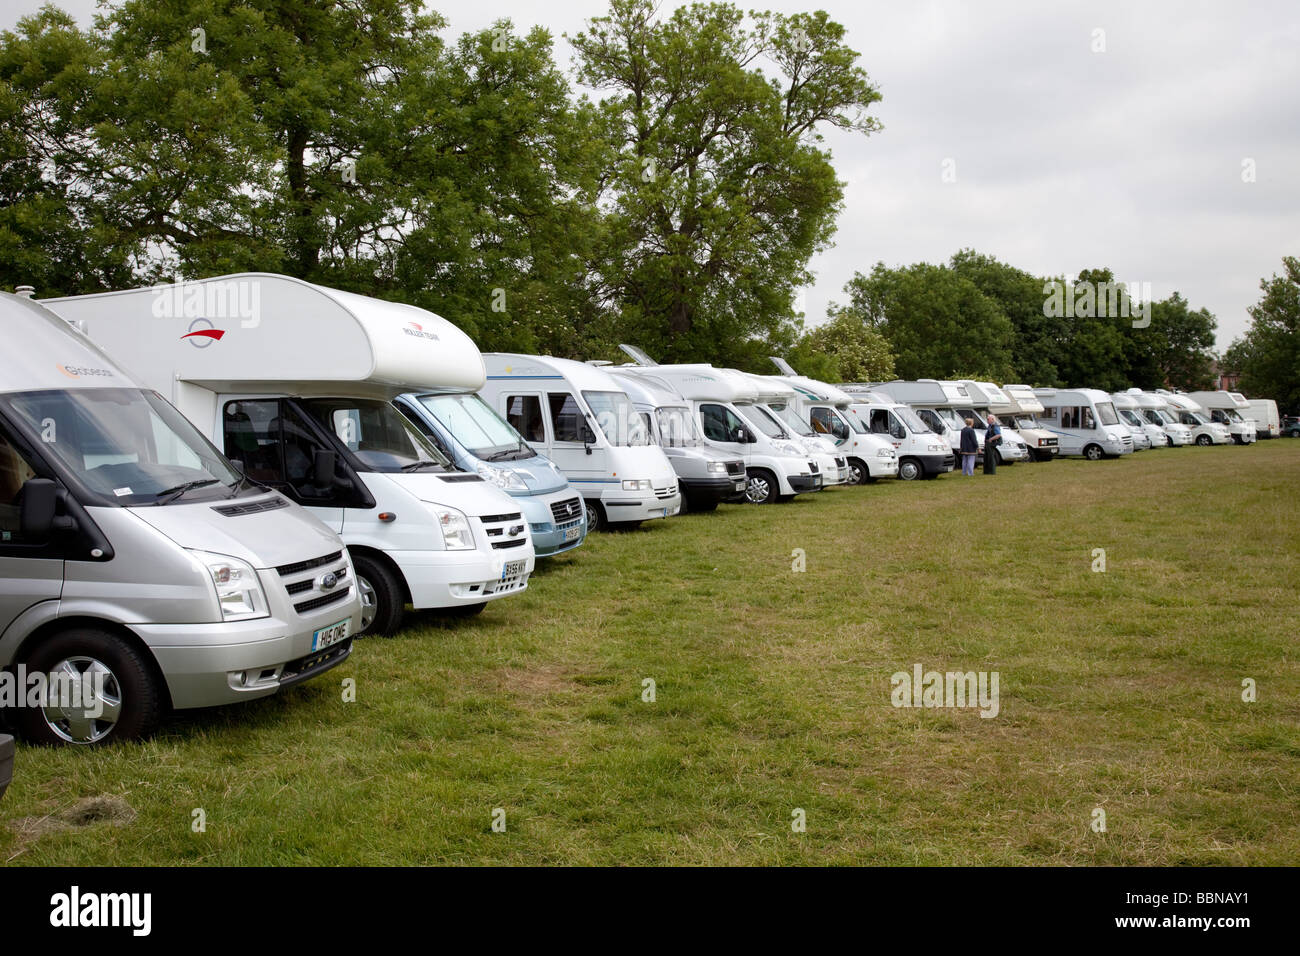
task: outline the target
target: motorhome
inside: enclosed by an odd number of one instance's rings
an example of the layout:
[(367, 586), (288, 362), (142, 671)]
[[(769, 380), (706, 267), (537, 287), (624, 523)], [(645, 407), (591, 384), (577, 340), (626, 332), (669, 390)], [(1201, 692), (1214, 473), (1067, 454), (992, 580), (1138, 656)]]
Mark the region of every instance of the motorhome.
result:
[(1203, 446), (1218, 444), (1230, 444), (1234, 441), (1227, 425), (1212, 421), (1200, 404), (1184, 394), (1171, 392), (1163, 389), (1157, 389), (1155, 393), (1164, 399), (1170, 412), (1178, 421), (1191, 429), (1194, 443)]
[(668, 383), (648, 375), (629, 375), (618, 369), (608, 369), (631, 400), (651, 440), (663, 450), (677, 475), (685, 510), (695, 512), (713, 511), (723, 501), (743, 500), (748, 487), (748, 479), (744, 460), (737, 455), (722, 453), (709, 447), (689, 403), (676, 394)]
[[(802, 394), (784, 378), (746, 373), (752, 379), (760, 392), (754, 404), (766, 414), (753, 424), (766, 430), (772, 437), (787, 438), (799, 444), (810, 457), (816, 460), (823, 476), (823, 488), (853, 483), (847, 460), (839, 451), (837, 436), (826, 430), (807, 415), (807, 410), (801, 403)], [(767, 422), (775, 418), (777, 431)]]
[[(1033, 428), (1033, 436), (1026, 436), (1019, 427), (1013, 411), (1018, 406), (1003, 389), (994, 383), (963, 380), (959, 383), (965, 386), (974, 402), (981, 403), (979, 407), (995, 415), (1001, 427), (1003, 437), (1002, 448), (1011, 460), (1040, 460), (1036, 452), (1036, 441), (1049, 442), (1055, 437), (1048, 429)], [(1017, 444), (1024, 447), (1023, 459), (1018, 457)], [(1059, 438), (1056, 446), (1044, 444), (1043, 449), (1059, 448)]]
[(681, 397), (689, 401), (709, 446), (724, 453), (738, 455), (745, 461), (748, 479), (746, 497), (751, 503), (762, 504), (789, 500), (798, 494), (821, 491), (824, 481), (820, 466), (784, 429), (772, 428), (771, 416), (756, 405), (762, 393), (752, 377), (738, 371), (716, 368), (708, 364), (684, 365), (627, 365), (617, 367), (628, 374), (651, 376), (668, 384)]
[[(1163, 428), (1144, 417), (1142, 408), (1136, 397), (1126, 392), (1112, 393), (1111, 397), (1121, 422), (1128, 427), (1135, 440), (1135, 448), (1161, 448), (1168, 447), (1167, 438)], [(1143, 440), (1139, 442), (1139, 435)]]
[(1258, 440), (1257, 423), (1251, 416), (1251, 405), (1241, 393), (1223, 390), (1217, 391), (1197, 391), (1189, 393), (1187, 397), (1199, 404), (1212, 422), (1224, 425), (1228, 428), (1233, 441), (1238, 445), (1251, 444)]
[(897, 401), (888, 392), (862, 385), (847, 385), (838, 387), (850, 400), (849, 419), (853, 427), (881, 440), (888, 441), (894, 450), (898, 461), (898, 477), (903, 480), (930, 479), (952, 470), (955, 463), (955, 454), (944, 436), (937, 433), (925, 423), (911, 407)]
[(393, 402), (429, 440), (460, 469), (476, 474), (509, 494), (529, 525), (536, 556), (545, 558), (570, 551), (582, 545), (588, 528), (583, 499), (555, 464), (524, 441), (521, 435), (475, 392), (436, 392), (404, 393)]
[(1178, 447), (1193, 444), (1192, 430), (1177, 420), (1164, 398), (1153, 393), (1145, 392), (1138, 388), (1130, 388), (1125, 394), (1131, 396), (1138, 405), (1138, 413), (1147, 423), (1157, 426), (1164, 432), (1166, 447)]
[(583, 496), (589, 529), (636, 526), (648, 520), (668, 518), (681, 510), (681, 494), (677, 475), (663, 450), (651, 442), (628, 395), (606, 369), (567, 359), (510, 353), (486, 353), (487, 380), (481, 394), (533, 448), (551, 458)]
[(472, 392), (484, 384), (484, 365), (477, 347), (462, 331), (437, 315), (415, 307), (331, 289), (280, 275), (248, 273), (167, 286), (49, 300), (45, 303), (166, 395), (253, 480), (303, 506), (347, 542), (363, 604), (362, 627), (370, 633), (391, 634), (400, 627), (405, 604), (453, 615), (475, 614), (490, 602), (524, 591), (535, 565), (534, 547), (519, 504), (494, 484), (456, 467), (391, 402), (408, 392)]
[(15, 719), (24, 736), (41, 743), (89, 745), (147, 736), (167, 709), (199, 708), (260, 698), (323, 673), (347, 659), (361, 620), (352, 564), (340, 536), (284, 496), (248, 481), (175, 407), (137, 380), (79, 331), (31, 299), (0, 293), (0, 322), (6, 341), (0, 353), (0, 666), (37, 674), (70, 676), (96, 694), (95, 701), (51, 700), (48, 707), (19, 707)]
[(1101, 390), (1087, 388), (1073, 389), (1039, 388), (1034, 391), (1044, 408), (1040, 419), (1059, 436), (1061, 455), (1081, 456), (1090, 460), (1119, 456), (1132, 453), (1134, 446), (1132, 435), (1120, 421), (1110, 396)]
[[(1035, 417), (1043, 411), (1043, 405), (1034, 394), (1032, 386), (1022, 384), (1008, 384), (1001, 387), (1009, 406), (1006, 414), (1024, 440), (1032, 460), (1041, 462), (1050, 461), (1059, 455), (1059, 438), (1049, 429), (1043, 426)], [(1001, 419), (1003, 414), (995, 410)]]
[(834, 385), (799, 375), (783, 358), (772, 356), (771, 360), (781, 373), (777, 376), (762, 376), (766, 379), (793, 390), (792, 399), (783, 406), (772, 406), (779, 412), (795, 420), (796, 425), (811, 426), (815, 433), (828, 443), (847, 468), (847, 483), (861, 484), (887, 477), (898, 477), (901, 461), (895, 442), (881, 435), (872, 433), (865, 422), (852, 412), (854, 397)]
[[(959, 454), (960, 444), (960, 432), (967, 418), (972, 419), (979, 445), (978, 459), (982, 460), (984, 454), (987, 419), (991, 412), (983, 395), (973, 396), (967, 386), (961, 382), (924, 379), (913, 381), (894, 381), (880, 386), (896, 399), (912, 407), (927, 424), (938, 433), (941, 426), (954, 455)], [(998, 464), (1008, 464), (1029, 459), (1028, 448), (1014, 429), (1003, 428), (1003, 440), (994, 447)]]
[(1242, 411), (1243, 417), (1253, 419), (1256, 424), (1257, 438), (1264, 439), (1281, 437), (1281, 423), (1277, 403), (1271, 399), (1259, 399), (1253, 400), (1247, 399), (1248, 409)]

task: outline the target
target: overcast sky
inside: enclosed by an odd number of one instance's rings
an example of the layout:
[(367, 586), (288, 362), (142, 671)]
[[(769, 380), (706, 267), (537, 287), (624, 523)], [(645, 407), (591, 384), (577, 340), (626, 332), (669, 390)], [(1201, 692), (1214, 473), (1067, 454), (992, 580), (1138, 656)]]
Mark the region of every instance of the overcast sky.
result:
[[(1037, 274), (1074, 276), (1085, 267), (1110, 267), (1120, 281), (1148, 283), (1156, 299), (1175, 291), (1218, 316), (1221, 349), (1245, 329), (1260, 279), (1280, 270), (1281, 257), (1300, 253), (1300, 5), (1293, 0), (1074, 2), (1026, 0), (939, 0), (901, 3), (765, 0), (740, 7), (789, 11), (823, 9), (848, 29), (847, 40), (885, 97), (875, 111), (885, 130), (869, 137), (831, 133), (826, 144), (848, 189), (834, 247), (811, 263), (817, 279), (804, 298), (807, 318), (818, 323), (855, 270), (869, 271), (875, 263), (944, 262), (961, 247), (971, 247)], [(539, 22), (557, 37), (557, 56), (567, 64), (571, 50), (562, 38), (608, 7), (604, 0), (477, 0), (472, 4), (430, 4), (450, 20), (449, 34), (482, 28), (505, 16), (521, 29)], [(4, 0), (0, 26), (7, 28), (40, 6), (39, 0)], [(60, 5), (88, 24), (95, 0), (67, 0)], [(1255, 182), (1243, 182), (1243, 163), (1253, 164)], [(944, 182), (945, 160), (956, 180)]]

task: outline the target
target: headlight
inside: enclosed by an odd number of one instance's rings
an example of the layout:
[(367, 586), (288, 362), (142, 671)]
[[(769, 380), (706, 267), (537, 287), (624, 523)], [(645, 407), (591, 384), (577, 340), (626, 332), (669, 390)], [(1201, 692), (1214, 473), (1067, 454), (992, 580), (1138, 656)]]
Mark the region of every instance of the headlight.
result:
[(622, 480), (622, 489), (628, 491), (649, 491), (652, 487), (652, 481), (645, 479)]
[(709, 461), (707, 467), (708, 473), (718, 473), (725, 474), (727, 470), (725, 462), (717, 461)]
[(435, 505), (431, 505), (442, 533), (446, 550), (456, 551), (461, 550), (473, 550), (475, 546), (468, 519), (465, 514), (456, 509)]
[(878, 450), (877, 457), (888, 458), (897, 457), (893, 448), (883, 448)]
[(527, 492), (527, 486), (517, 473), (511, 470), (494, 466), (485, 462), (479, 462), (476, 466), (476, 471), (483, 479), (492, 483), (508, 492), (514, 491)]
[(941, 453), (946, 450), (944, 446), (939, 444), (930, 444), (927, 446), (929, 452), (934, 453)]
[(228, 556), (196, 550), (192, 552), (205, 566), (215, 587), (218, 602), (224, 621), (234, 621), (266, 616), (268, 612), (266, 598), (254, 569), (246, 563)]
[(785, 455), (800, 457), (804, 457), (807, 453), (791, 442), (785, 441), (773, 441), (772, 444), (774, 449)]

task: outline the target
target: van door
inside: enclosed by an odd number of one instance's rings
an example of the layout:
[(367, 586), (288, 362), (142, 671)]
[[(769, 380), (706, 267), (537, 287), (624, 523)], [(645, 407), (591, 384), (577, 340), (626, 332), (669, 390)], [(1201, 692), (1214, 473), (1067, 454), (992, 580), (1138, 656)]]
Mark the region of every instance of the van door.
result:
[(569, 391), (548, 391), (545, 395), (545, 410), (552, 458), (556, 464), (586, 497), (599, 497), (605, 486), (617, 480), (611, 474), (608, 450), (598, 444), (598, 438), (578, 399)]
[(33, 542), (24, 537), (21, 526), (21, 496), (25, 482), (38, 475), (28, 456), (21, 452), (4, 428), (0, 426), (0, 635), (20, 615), (29, 608), (44, 601), (57, 599), (61, 596), (64, 574), (63, 558), (43, 542)]
[(325, 447), (316, 436), (313, 430), (289, 402), (278, 398), (228, 400), (222, 403), (224, 450), (228, 458), (242, 462), (245, 474), (251, 479), (275, 489), (305, 507), (319, 520), (337, 533), (342, 531), (344, 516), (343, 502), (331, 491), (318, 487), (315, 482), (313, 457), (316, 450)]

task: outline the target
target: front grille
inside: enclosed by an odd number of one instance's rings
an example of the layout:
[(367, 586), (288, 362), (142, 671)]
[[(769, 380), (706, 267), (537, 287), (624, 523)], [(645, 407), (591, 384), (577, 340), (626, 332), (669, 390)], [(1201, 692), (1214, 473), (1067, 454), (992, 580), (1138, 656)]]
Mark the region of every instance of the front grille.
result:
[(842, 458), (836, 458), (835, 461), (837, 468), (844, 468), (848, 465), (846, 459), (841, 457)]
[(522, 546), (526, 544), (526, 539), (522, 538), (504, 541), (495, 541), (491, 544), (494, 549), (510, 549)]
[[(315, 585), (315, 578), (307, 578), (306, 579), (288, 584), (286, 586), (286, 590), (291, 596), (311, 591)], [(335, 572), (337, 580), (340, 581), (347, 577), (346, 568)]]
[(664, 488), (655, 488), (655, 496), (660, 499), (667, 499), (673, 497), (677, 491), (675, 484)]
[(726, 464), (728, 474), (734, 476), (741, 476), (745, 475), (745, 467), (743, 461), (728, 461)]
[(479, 519), (485, 524), (513, 521), (517, 521), (522, 517), (520, 513), (509, 513), (505, 514), (483, 516)]
[(214, 506), (212, 510), (226, 517), (234, 517), (281, 509), (287, 507), (289, 503), (285, 498), (277, 495), (273, 497), (259, 501), (240, 504)]
[(276, 570), (281, 577), (288, 576), (336, 562), (342, 558), (342, 551), (338, 551), (326, 556), (277, 567)]
[(810, 472), (815, 475), (815, 474), (819, 474), (819, 468), (816, 462), (810, 461), (807, 463), (809, 464)]
[(512, 549), (524, 546), (528, 540), (528, 526), (522, 519), (522, 514), (515, 513), (484, 516), (479, 519), (483, 523), (484, 531), (492, 548), (496, 550)]
[(305, 614), (317, 609), (339, 602), (347, 598), (351, 592), (351, 585), (330, 592), (319, 597), (295, 604), (295, 610), (300, 614)]
[(565, 501), (551, 502), (550, 509), (555, 523), (559, 524), (571, 521), (580, 517), (584, 510), (582, 500), (579, 496)]

